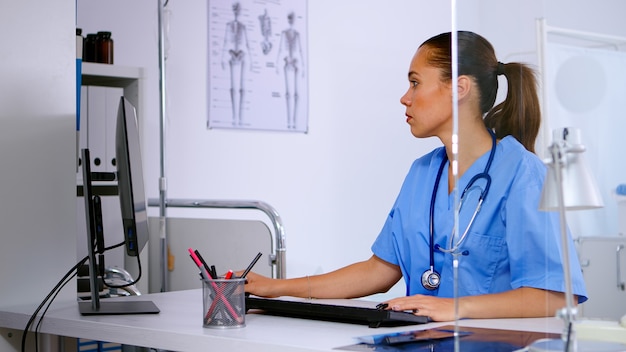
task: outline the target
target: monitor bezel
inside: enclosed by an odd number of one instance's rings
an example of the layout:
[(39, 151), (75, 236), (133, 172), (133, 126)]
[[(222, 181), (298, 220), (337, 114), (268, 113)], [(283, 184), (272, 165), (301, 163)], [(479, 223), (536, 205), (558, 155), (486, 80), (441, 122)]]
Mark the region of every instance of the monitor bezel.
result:
[(147, 202), (145, 195), (145, 191), (139, 129), (135, 107), (123, 96), (121, 96), (118, 110), (116, 132), (116, 159), (118, 190), (126, 251), (127, 256), (138, 256), (146, 245), (149, 237), (148, 229)]

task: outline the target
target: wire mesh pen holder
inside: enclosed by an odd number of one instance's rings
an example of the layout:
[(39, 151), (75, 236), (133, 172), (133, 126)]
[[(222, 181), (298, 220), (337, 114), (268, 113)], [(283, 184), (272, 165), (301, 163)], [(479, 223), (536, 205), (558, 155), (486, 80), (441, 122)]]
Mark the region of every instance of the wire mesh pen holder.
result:
[(245, 291), (244, 286), (245, 282), (245, 278), (231, 279), (226, 279), (220, 278), (216, 279), (202, 280), (203, 304), (203, 326), (207, 328), (239, 328), (245, 326)]

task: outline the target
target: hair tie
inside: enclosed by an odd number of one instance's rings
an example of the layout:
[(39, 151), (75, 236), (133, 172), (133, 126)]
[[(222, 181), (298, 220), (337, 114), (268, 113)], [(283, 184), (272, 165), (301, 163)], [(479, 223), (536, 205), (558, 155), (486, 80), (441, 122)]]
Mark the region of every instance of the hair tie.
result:
[(497, 65), (496, 74), (497, 75), (504, 75), (505, 73), (505, 64), (502, 64), (504, 63), (498, 61)]

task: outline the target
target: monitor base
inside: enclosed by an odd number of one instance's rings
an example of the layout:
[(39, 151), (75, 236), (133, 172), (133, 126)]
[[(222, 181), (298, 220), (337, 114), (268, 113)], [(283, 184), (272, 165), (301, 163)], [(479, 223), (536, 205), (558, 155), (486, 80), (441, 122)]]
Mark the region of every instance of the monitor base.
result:
[(104, 300), (101, 300), (99, 304), (99, 309), (94, 309), (92, 306), (92, 301), (88, 301), (78, 302), (79, 310), (81, 315), (112, 315), (135, 314), (156, 314), (160, 312), (159, 308), (151, 301), (117, 301), (113, 302)]

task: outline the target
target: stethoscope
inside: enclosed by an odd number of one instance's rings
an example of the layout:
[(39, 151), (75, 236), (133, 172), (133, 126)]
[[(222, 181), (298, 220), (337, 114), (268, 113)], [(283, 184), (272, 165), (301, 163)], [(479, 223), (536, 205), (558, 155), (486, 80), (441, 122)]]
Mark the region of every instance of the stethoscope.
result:
[(489, 172), (495, 153), (496, 145), (496, 135), (489, 129), (492, 140), (492, 148), (486, 165), (484, 171), (473, 176), (464, 189), (461, 195), (459, 209), (461, 208), (466, 192), (471, 189), (475, 182), (483, 177), (486, 183), (484, 188), (481, 192), (479, 197), (477, 206), (463, 234), (454, 246), (452, 245), (453, 237), (451, 234), (449, 241), (449, 248), (445, 249), (438, 244), (434, 244), (434, 214), (436, 197), (443, 170), (448, 159), (445, 154), (439, 167), (431, 199), (430, 208), (429, 230), (430, 236), (430, 268), (423, 273), (421, 279), (423, 287), (429, 290), (434, 290), (438, 288), (440, 284), (441, 278), (440, 274), (434, 269), (434, 251), (437, 250), (442, 252), (455, 254), (468, 255), (470, 251), (457, 252), (465, 239), (475, 219), (490, 188), (491, 179)]

